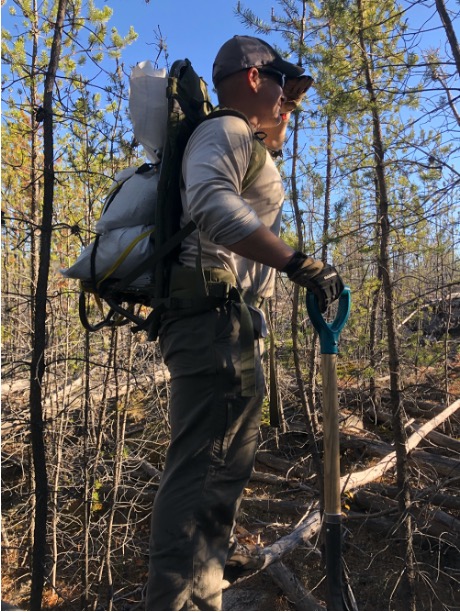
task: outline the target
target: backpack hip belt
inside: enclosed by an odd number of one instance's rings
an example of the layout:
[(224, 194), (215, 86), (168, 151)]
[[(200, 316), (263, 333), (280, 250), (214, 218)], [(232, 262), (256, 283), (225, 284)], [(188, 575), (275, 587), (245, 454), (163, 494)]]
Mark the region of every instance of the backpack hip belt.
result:
[(178, 304), (182, 301), (186, 304), (192, 304), (197, 300), (201, 303), (205, 303), (202, 299), (211, 298), (210, 303), (212, 309), (216, 299), (224, 301), (228, 300), (233, 289), (236, 289), (236, 280), (234, 274), (228, 271), (220, 268), (194, 269), (185, 267), (178, 264), (173, 264), (171, 271), (169, 293), (172, 303)]

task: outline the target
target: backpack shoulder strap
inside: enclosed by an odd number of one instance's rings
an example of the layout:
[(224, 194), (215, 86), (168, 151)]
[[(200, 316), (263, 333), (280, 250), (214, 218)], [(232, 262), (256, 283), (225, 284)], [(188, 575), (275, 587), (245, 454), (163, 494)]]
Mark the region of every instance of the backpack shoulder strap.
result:
[[(253, 147), (248, 167), (242, 183), (242, 193), (252, 184), (259, 174), (266, 162), (267, 149), (261, 138), (256, 134), (253, 135)], [(218, 117), (227, 116), (234, 116), (242, 119), (250, 126), (248, 119), (243, 113), (237, 110), (229, 108), (217, 108), (208, 114), (202, 121)]]
[(266, 162), (267, 153), (267, 149), (263, 142), (255, 135), (254, 135), (252, 152), (247, 171), (243, 180), (242, 189), (243, 192), (251, 185), (258, 176)]

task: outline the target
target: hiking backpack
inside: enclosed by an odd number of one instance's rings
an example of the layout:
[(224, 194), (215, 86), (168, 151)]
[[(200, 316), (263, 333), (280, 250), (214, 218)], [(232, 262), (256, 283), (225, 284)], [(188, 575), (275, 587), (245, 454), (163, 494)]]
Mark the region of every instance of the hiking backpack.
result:
[[(212, 107), (205, 81), (194, 71), (189, 59), (174, 61), (168, 76), (166, 90), (167, 108), (164, 144), (156, 163), (146, 163), (137, 168), (128, 168), (117, 174), (105, 200), (101, 216), (96, 225), (96, 238), (81, 254), (73, 266), (61, 272), (66, 277), (80, 279), (79, 313), (82, 324), (88, 331), (95, 331), (107, 326), (117, 326), (132, 322), (136, 325), (132, 330), (148, 329), (150, 339), (155, 339), (161, 312), (168, 304), (169, 276), (173, 262), (177, 260), (181, 242), (196, 229), (192, 221), (180, 229), (182, 207), (180, 190), (182, 158), (187, 143), (194, 130), (202, 121), (215, 116), (231, 114), (244, 118), (241, 113), (228, 109), (217, 110)], [(255, 136), (251, 159), (243, 183), (243, 191), (254, 181), (266, 160), (266, 148)], [(88, 303), (93, 296), (103, 318), (97, 323), (90, 323), (88, 317)], [(139, 305), (153, 309), (147, 317), (141, 316)], [(103, 301), (108, 305), (108, 313), (104, 312)]]

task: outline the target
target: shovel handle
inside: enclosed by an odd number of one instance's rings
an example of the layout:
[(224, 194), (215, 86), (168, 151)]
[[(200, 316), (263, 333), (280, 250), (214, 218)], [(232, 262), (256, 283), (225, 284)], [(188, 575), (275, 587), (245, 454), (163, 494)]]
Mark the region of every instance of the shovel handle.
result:
[(343, 594), (342, 570), (342, 531), (340, 477), (339, 412), (339, 405), (337, 383), (337, 359), (339, 335), (347, 321), (350, 313), (351, 303), (351, 295), (349, 287), (345, 287), (339, 298), (337, 313), (332, 323), (326, 322), (321, 314), (316, 296), (312, 292), (308, 292), (306, 302), (308, 313), (314, 327), (319, 334), (320, 342), (323, 385), (323, 416), (324, 452), (324, 536), (326, 563), (326, 594), (327, 610), (345, 610), (356, 609), (348, 607)]
[(306, 300), (307, 310), (312, 323), (319, 335), (321, 354), (338, 354), (338, 342), (340, 334), (348, 319), (351, 307), (351, 293), (349, 288), (345, 287), (340, 295), (337, 313), (334, 320), (330, 323), (326, 322), (321, 314), (316, 296), (311, 292), (307, 292)]

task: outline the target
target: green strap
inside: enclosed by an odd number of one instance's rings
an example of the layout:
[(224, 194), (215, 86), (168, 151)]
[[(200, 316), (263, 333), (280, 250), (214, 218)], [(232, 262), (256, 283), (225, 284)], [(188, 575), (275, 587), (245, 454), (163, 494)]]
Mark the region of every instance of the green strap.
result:
[(240, 299), (240, 311), (241, 315), (240, 324), (241, 367), (241, 395), (244, 397), (254, 397), (256, 393), (255, 372), (255, 357), (254, 334), (253, 320), (248, 306), (239, 293)]
[(247, 171), (244, 177), (242, 185), (242, 192), (244, 192), (255, 180), (266, 163), (267, 151), (266, 147), (260, 139), (256, 136), (254, 136), (253, 147), (250, 160)]
[(278, 384), (278, 380), (276, 362), (275, 337), (272, 320), (270, 315), (267, 310), (267, 319), (270, 341), (270, 356), (269, 360), (270, 372), (270, 396), (269, 400), (270, 418), (270, 425), (274, 427), (280, 427), (282, 423), (282, 415), (280, 401), (280, 396)]
[[(254, 133), (253, 140), (253, 145), (250, 159), (247, 170), (242, 183), (242, 193), (253, 183), (266, 163), (267, 152), (267, 148), (260, 137)], [(251, 128), (251, 126), (246, 116), (242, 112), (229, 108), (222, 108), (218, 107), (211, 112), (202, 121), (219, 117), (230, 116), (234, 116), (243, 119)]]

